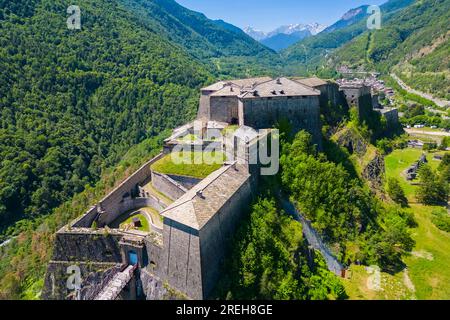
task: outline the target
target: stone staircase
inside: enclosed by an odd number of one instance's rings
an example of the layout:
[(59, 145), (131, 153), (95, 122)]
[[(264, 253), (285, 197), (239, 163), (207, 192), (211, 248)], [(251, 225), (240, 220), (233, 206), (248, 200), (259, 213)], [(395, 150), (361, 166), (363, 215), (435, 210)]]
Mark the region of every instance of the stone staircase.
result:
[(115, 300), (130, 281), (132, 279), (137, 266), (130, 265), (123, 271), (116, 274), (111, 281), (106, 284), (106, 285), (94, 299), (95, 300)]

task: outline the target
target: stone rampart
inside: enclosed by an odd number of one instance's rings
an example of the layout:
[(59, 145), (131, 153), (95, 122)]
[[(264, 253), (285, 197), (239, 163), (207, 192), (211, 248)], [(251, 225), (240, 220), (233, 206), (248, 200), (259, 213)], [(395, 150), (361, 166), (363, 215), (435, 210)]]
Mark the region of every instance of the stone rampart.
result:
[(153, 171), (151, 174), (152, 186), (173, 200), (175, 200), (179, 198), (183, 195), (188, 191), (185, 187), (176, 181), (171, 178), (167, 175), (159, 173)]
[(150, 180), (151, 174), (151, 165), (162, 158), (165, 155), (161, 153), (157, 156), (146, 163), (133, 174), (123, 182), (104, 198), (99, 202), (99, 210), (106, 212), (108, 214), (116, 215), (121, 210), (120, 205), (121, 202), (126, 195), (130, 196), (137, 191), (136, 188), (138, 184), (142, 184), (145, 182)]
[[(45, 300), (73, 300), (77, 299), (86, 300), (91, 300), (98, 291), (98, 289), (104, 286), (112, 276), (121, 271), (122, 264), (106, 263), (84, 262), (50, 261), (46, 274), (41, 298)], [(80, 274), (81, 288), (78, 294), (74, 288), (69, 288), (67, 284), (73, 284), (76, 282), (69, 279), (74, 276), (74, 269), (79, 268)]]
[(244, 109), (239, 112), (243, 115), (243, 124), (257, 129), (261, 129), (272, 128), (275, 124), (285, 120), (289, 122), (294, 133), (303, 129), (311, 133), (315, 144), (320, 144), (321, 140), (320, 111), (319, 96), (304, 96), (302, 97), (286, 97), (251, 99), (245, 99), (240, 107)]
[(220, 271), (229, 250), (233, 235), (244, 213), (247, 211), (248, 205), (251, 201), (252, 193), (252, 187), (256, 187), (252, 183), (253, 180), (251, 177), (240, 187), (238, 191), (231, 196), (224, 205), (205, 226), (201, 229), (199, 233), (201, 255), (202, 287), (202, 299), (209, 298), (220, 276)]

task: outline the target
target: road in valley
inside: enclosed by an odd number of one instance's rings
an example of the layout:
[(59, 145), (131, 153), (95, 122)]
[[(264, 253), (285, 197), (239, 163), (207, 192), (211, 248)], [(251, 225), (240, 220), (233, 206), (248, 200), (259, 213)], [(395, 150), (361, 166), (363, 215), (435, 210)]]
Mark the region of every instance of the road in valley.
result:
[(444, 136), (450, 136), (450, 132), (442, 131), (431, 131), (416, 129), (409, 129), (405, 128), (404, 130), (409, 134), (413, 135), (414, 134), (424, 135), (437, 136), (443, 137)]
[(392, 73), (389, 75), (405, 90), (411, 93), (415, 94), (432, 101), (437, 105), (441, 107), (449, 107), (450, 105), (450, 101), (433, 97), (431, 94), (426, 93), (413, 89), (404, 83), (396, 74)]

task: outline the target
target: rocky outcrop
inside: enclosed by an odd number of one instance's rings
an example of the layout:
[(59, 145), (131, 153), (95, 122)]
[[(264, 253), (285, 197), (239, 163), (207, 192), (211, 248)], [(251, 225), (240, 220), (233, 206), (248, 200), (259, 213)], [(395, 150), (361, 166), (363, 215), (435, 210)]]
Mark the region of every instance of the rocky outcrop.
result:
[(377, 151), (374, 157), (371, 159), (363, 170), (362, 174), (363, 178), (369, 182), (370, 187), (374, 190), (381, 191), (383, 188), (383, 182), (385, 174), (385, 165), (384, 156)]
[(364, 139), (359, 133), (354, 130), (346, 128), (336, 134), (336, 141), (340, 146), (344, 147), (348, 150), (350, 154), (356, 154), (361, 157), (367, 152), (367, 144)]
[(385, 174), (385, 165), (384, 156), (373, 146), (366, 141), (361, 134), (354, 129), (350, 128), (345, 128), (335, 134), (334, 139), (341, 147), (345, 147), (349, 152), (351, 154), (355, 156), (354, 161), (355, 165), (359, 170), (359, 174), (363, 179), (367, 181), (372, 190), (376, 192), (382, 192), (383, 188), (383, 182)]

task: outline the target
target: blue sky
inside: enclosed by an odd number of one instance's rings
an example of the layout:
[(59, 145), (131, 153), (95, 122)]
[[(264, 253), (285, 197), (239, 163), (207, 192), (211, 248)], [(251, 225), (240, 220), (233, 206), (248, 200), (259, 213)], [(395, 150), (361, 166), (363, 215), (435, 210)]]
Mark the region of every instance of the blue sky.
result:
[(215, 19), (222, 19), (239, 27), (243, 28), (249, 25), (264, 31), (270, 31), (282, 25), (294, 23), (311, 23), (316, 22), (329, 25), (335, 22), (348, 10), (364, 4), (373, 5), (380, 5), (388, 0), (283, 0), (175, 0), (180, 4), (192, 10), (204, 13), (208, 18)]

